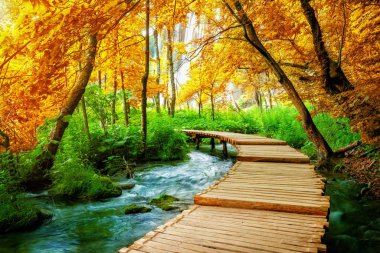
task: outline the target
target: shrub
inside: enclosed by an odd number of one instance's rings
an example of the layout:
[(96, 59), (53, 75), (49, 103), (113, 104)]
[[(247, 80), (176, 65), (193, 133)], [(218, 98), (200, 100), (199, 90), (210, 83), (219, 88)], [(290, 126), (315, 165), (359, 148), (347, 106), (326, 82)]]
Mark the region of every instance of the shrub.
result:
[(121, 195), (121, 189), (111, 181), (108, 177), (97, 175), (92, 167), (86, 164), (82, 164), (79, 159), (72, 158), (64, 162), (59, 163), (54, 166), (55, 171), (53, 187), (49, 192), (51, 195), (71, 199), (99, 199), (118, 196)]
[(154, 160), (158, 159), (161, 160), (168, 160), (183, 159), (186, 155), (188, 151), (186, 141), (186, 135), (179, 131), (174, 129), (174, 127), (170, 119), (159, 118), (149, 124), (148, 129), (147, 145), (148, 147), (148, 158)]

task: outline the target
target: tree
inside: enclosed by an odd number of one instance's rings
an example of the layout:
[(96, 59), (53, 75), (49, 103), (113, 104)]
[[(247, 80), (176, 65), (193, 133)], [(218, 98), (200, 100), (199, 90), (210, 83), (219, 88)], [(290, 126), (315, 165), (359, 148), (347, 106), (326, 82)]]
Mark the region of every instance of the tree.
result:
[(262, 55), (268, 65), (270, 66), (277, 77), (279, 82), (287, 93), (290, 99), (297, 109), (302, 119), (302, 123), (305, 130), (310, 139), (315, 145), (318, 151), (320, 160), (323, 161), (329, 158), (333, 155), (333, 151), (315, 125), (309, 112), (299, 95), (295, 89), (293, 84), (277, 62), (273, 58), (263, 45), (258, 37), (255, 29), (251, 21), (245, 12), (239, 0), (234, 2), (234, 6), (235, 10), (228, 4), (226, 0), (223, 0), (230, 12), (241, 25), (244, 32), (244, 37), (251, 45), (254, 48)]
[(142, 78), (142, 90), (141, 94), (142, 100), (141, 106), (142, 110), (142, 118), (141, 116), (142, 122), (141, 129), (143, 148), (143, 154), (145, 157), (145, 154), (147, 146), (146, 140), (147, 136), (147, 112), (146, 114), (147, 106), (147, 86), (149, 74), (149, 61), (150, 57), (149, 44), (149, 27), (150, 1), (146, 0), (145, 5), (145, 15), (146, 13), (145, 22), (145, 72), (143, 77)]
[(97, 37), (97, 33), (89, 28), (87, 34), (88, 38), (85, 61), (82, 69), (81, 69), (79, 77), (69, 94), (68, 99), (62, 108), (60, 113), (57, 118), (55, 125), (51, 131), (49, 137), (49, 143), (45, 146), (42, 154), (38, 156), (39, 163), (33, 171), (33, 175), (36, 182), (46, 178), (47, 171), (53, 166), (54, 158), (58, 150), (59, 144), (69, 123), (69, 117), (72, 115), (83, 95), (93, 69), (95, 59), (97, 43), (98, 43)]
[(174, 72), (173, 53), (173, 49), (172, 40), (173, 40), (171, 28), (169, 26), (167, 29), (167, 39), (168, 45), (167, 56), (169, 68), (169, 72), (171, 89), (171, 97), (170, 102), (169, 113), (173, 118), (175, 113), (176, 93), (176, 85), (174, 76)]
[(343, 45), (343, 38), (341, 43), (339, 57), (339, 61), (337, 62), (331, 59), (325, 47), (321, 29), (318, 21), (315, 15), (314, 10), (311, 6), (309, 2), (311, 0), (300, 0), (301, 5), (305, 16), (310, 26), (312, 32), (313, 38), (314, 49), (320, 63), (323, 74), (322, 77), (323, 77), (324, 87), (328, 93), (332, 95), (354, 89), (341, 68), (341, 52)]
[[(154, 29), (154, 39), (156, 56), (157, 66), (157, 70), (156, 85), (160, 85), (161, 68), (160, 63), (161, 65), (160, 57), (160, 53), (158, 39), (158, 33), (157, 29)], [(155, 97), (156, 111), (158, 113), (160, 113), (160, 92), (158, 92)]]

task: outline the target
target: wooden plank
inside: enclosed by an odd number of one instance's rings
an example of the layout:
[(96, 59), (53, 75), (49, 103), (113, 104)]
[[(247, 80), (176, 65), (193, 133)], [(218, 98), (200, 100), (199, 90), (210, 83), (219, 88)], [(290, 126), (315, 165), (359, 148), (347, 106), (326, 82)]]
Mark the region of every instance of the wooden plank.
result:
[[(254, 194), (248, 195), (236, 194), (212, 192), (207, 192), (207, 193), (196, 195), (206, 199), (209, 198), (227, 199), (234, 200), (249, 201), (261, 203), (267, 202), (273, 204), (291, 205), (316, 207), (323, 206), (328, 206), (329, 202), (327, 199), (314, 199), (306, 200), (289, 196), (289, 197), (285, 198), (281, 196), (271, 195), (270, 194), (266, 195), (252, 195)], [(270, 210), (271, 209), (265, 209)]]
[(284, 212), (289, 212), (307, 214), (313, 214), (327, 216), (328, 210), (328, 206), (304, 204), (300, 203), (291, 203), (283, 201), (262, 201), (250, 200), (239, 198), (226, 197), (222, 198), (213, 195), (205, 196), (196, 195), (194, 198), (194, 203), (198, 205), (206, 205), (226, 207), (240, 208), (253, 209), (268, 210)]
[(281, 226), (276, 225), (274, 226), (270, 224), (255, 223), (250, 225), (246, 224), (243, 226), (242, 222), (231, 223), (227, 226), (217, 221), (209, 220), (195, 220), (187, 218), (181, 221), (180, 225), (197, 226), (204, 226), (223, 229), (227, 231), (234, 231), (239, 229), (253, 231), (251, 232), (258, 231), (265, 231), (269, 233), (277, 234), (285, 234), (291, 236), (298, 236), (314, 238), (320, 241), (324, 233), (322, 229), (320, 231), (312, 230), (306, 230), (302, 229), (302, 230), (291, 227)]
[(193, 251), (194, 252), (215, 253), (229, 253), (230, 251), (223, 250), (205, 247), (206, 246), (201, 246), (197, 244), (194, 244), (183, 241), (180, 242), (168, 239), (161, 236), (158, 236), (154, 238), (151, 240), (175, 246), (178, 248), (183, 249), (189, 249)]
[(273, 236), (269, 237), (258, 234), (252, 234), (248, 236), (243, 233), (223, 233), (223, 231), (204, 228), (190, 227), (185, 228), (178, 226), (174, 226), (176, 227), (169, 228), (166, 232), (170, 234), (170, 230), (177, 234), (190, 234), (194, 233), (205, 238), (210, 236), (221, 239), (231, 241), (260, 244), (263, 245), (270, 245), (274, 247), (279, 248), (293, 250), (301, 252), (310, 252), (311, 247), (312, 248), (316, 249), (317, 244), (308, 242), (292, 241), (292, 238), (280, 237)]
[[(193, 243), (196, 242), (200, 245), (205, 246), (210, 246), (218, 248), (216, 249), (221, 249), (232, 250), (232, 252), (271, 252), (286, 253), (297, 252), (297, 251), (273, 247), (272, 245), (260, 245), (259, 242), (250, 243), (246, 243), (241, 241), (236, 241), (230, 240), (226, 241), (225, 239), (209, 236), (205, 236), (199, 235), (195, 233), (189, 234), (191, 233), (182, 233), (176, 232), (169, 230), (164, 234), (159, 235), (168, 239), (174, 239), (178, 241), (188, 241)], [(313, 252), (312, 250), (308, 252)], [(317, 252), (317, 250), (314, 251)]]

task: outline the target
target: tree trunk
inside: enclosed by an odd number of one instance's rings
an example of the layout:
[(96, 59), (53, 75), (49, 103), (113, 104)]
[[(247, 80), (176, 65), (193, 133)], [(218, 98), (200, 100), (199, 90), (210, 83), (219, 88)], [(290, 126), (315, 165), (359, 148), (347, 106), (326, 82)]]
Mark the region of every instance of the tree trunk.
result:
[(149, 7), (150, 1), (146, 0), (145, 9), (146, 7), (146, 13), (145, 28), (146, 32), (145, 39), (145, 72), (143, 77), (142, 78), (142, 104), (141, 102), (142, 110), (142, 122), (141, 131), (142, 137), (143, 151), (143, 155), (145, 158), (147, 145), (146, 143), (147, 135), (147, 111), (146, 113), (147, 105), (147, 85), (149, 73), (149, 16), (150, 12)]
[(290, 80), (277, 62), (272, 57), (260, 41), (256, 33), (255, 28), (243, 9), (239, 0), (235, 1), (235, 5), (236, 13), (228, 3), (224, 0), (225, 4), (238, 21), (240, 22), (244, 31), (244, 36), (249, 43), (262, 55), (266, 62), (272, 69), (278, 79), (278, 80), (287, 93), (290, 99), (300, 114), (302, 121), (302, 125), (311, 141), (315, 144), (319, 154), (319, 159), (323, 161), (329, 158), (333, 155), (333, 152), (328, 144), (322, 135), (316, 127), (308, 110)]
[(101, 70), (99, 70), (98, 73), (98, 85), (101, 90), (102, 86), (101, 88), (102, 79), (101, 74)]
[(211, 106), (212, 118), (213, 122), (215, 120), (215, 116), (214, 103), (214, 98), (213, 93), (210, 94)]
[(255, 89), (254, 93), (256, 105), (259, 107), (261, 113), (262, 111), (262, 106), (261, 93), (258, 88), (255, 87)]
[(93, 69), (93, 65), (95, 61), (97, 42), (97, 34), (91, 33), (88, 37), (88, 43), (87, 47), (84, 68), (80, 71), (80, 75), (70, 92), (67, 99), (60, 112), (55, 125), (51, 131), (49, 137), (49, 143), (44, 148), (43, 153), (38, 156), (38, 163), (34, 169), (30, 179), (32, 181), (43, 183), (50, 183), (50, 177), (47, 173), (53, 165), (55, 156), (64, 133), (69, 124), (68, 119), (73, 113), (84, 93)]
[(199, 95), (198, 110), (198, 114), (199, 118), (201, 118), (202, 106), (203, 108), (202, 101), (202, 92), (199, 92), (198, 97)]
[(167, 29), (168, 35), (168, 55), (169, 71), (171, 87), (171, 93), (170, 110), (170, 114), (173, 118), (174, 116), (175, 111), (176, 95), (176, 90), (174, 74), (173, 54), (172, 41), (172, 36), (170, 28)]
[(167, 103), (167, 97), (165, 96), (164, 95), (163, 108), (165, 110), (167, 109), (167, 105), (168, 101)]
[(111, 104), (111, 125), (114, 125), (116, 122), (117, 115), (116, 112), (116, 104), (117, 88), (118, 84), (117, 83), (117, 79), (116, 70), (114, 74), (113, 90), (113, 94)]
[[(156, 85), (159, 85), (160, 83), (161, 70), (160, 63), (160, 59), (158, 41), (158, 32), (156, 28), (154, 31), (155, 46), (157, 65), (157, 72)], [(156, 108), (156, 112), (159, 113), (160, 113), (160, 92), (157, 92), (155, 100)]]
[(273, 107), (273, 105), (272, 96), (271, 89), (269, 87), (268, 92), (268, 96), (270, 109), (274, 108)]
[(84, 125), (85, 132), (87, 136), (89, 141), (91, 140), (91, 137), (89, 129), (88, 120), (87, 111), (86, 109), (85, 98), (83, 94), (81, 101), (81, 106), (83, 115)]
[(231, 93), (230, 95), (235, 107), (238, 112), (242, 111), (241, 110), (241, 109), (236, 101), (232, 92)]
[(319, 23), (315, 16), (314, 10), (310, 4), (308, 0), (300, 0), (302, 9), (305, 16), (310, 26), (312, 32), (314, 48), (318, 58), (322, 72), (324, 87), (327, 93), (332, 95), (341, 93), (342, 92), (354, 89), (354, 88), (349, 81), (345, 75), (339, 64), (330, 58), (324, 44), (322, 33)]
[(105, 91), (107, 87), (106, 83), (107, 85), (107, 74), (104, 74), (104, 87)]
[(127, 101), (127, 99), (125, 91), (124, 79), (124, 75), (122, 70), (120, 70), (121, 82), (122, 91), (123, 101), (122, 100), (123, 104), (124, 122), (126, 127), (130, 126), (129, 125), (129, 112), (130, 110), (129, 101)]

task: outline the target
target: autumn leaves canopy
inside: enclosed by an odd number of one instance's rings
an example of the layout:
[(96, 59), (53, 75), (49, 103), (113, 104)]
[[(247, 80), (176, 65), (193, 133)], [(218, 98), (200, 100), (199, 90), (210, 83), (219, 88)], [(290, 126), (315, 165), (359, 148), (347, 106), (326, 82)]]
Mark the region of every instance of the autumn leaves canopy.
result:
[[(299, 110), (307, 132), (316, 132), (302, 102), (309, 101), (320, 111), (327, 111), (337, 116), (349, 117), (353, 126), (361, 132), (363, 140), (369, 143), (379, 143), (379, 102), (380, 84), (379, 37), (380, 7), (375, 1), (281, 0), (241, 1), (175, 0), (171, 1), (150, 0), (150, 29), (158, 35), (151, 34), (150, 59), (151, 68), (148, 80), (147, 95), (148, 101), (159, 101), (164, 98), (158, 106), (168, 103), (170, 112), (174, 114), (175, 108), (194, 100), (200, 109), (204, 104), (210, 104), (212, 110), (222, 109), (231, 102), (231, 86), (242, 91), (242, 97), (252, 98), (257, 92), (278, 103), (291, 101)], [(66, 124), (64, 116), (72, 113), (78, 104), (88, 83), (98, 83), (100, 75), (100, 86), (106, 93), (121, 89), (132, 92), (131, 106), (141, 107), (141, 79), (144, 75), (144, 46), (146, 7), (145, 1), (127, 0), (68, 1), (38, 0), (6, 1), (0, 7), (3, 12), (0, 29), (0, 145), (15, 152), (32, 148), (36, 145), (37, 129), (47, 118), (55, 118), (57, 123)], [(186, 83), (180, 83), (170, 75), (187, 61), (191, 60)], [(186, 28), (200, 31), (190, 40), (181, 39), (179, 33), (186, 33)], [(309, 135), (315, 144), (323, 146), (321, 142)], [(155, 50), (154, 37), (160, 42)], [(195, 20), (190, 28), (190, 18)], [(158, 65), (161, 73), (157, 79)], [(172, 67), (168, 56), (171, 52)]]

